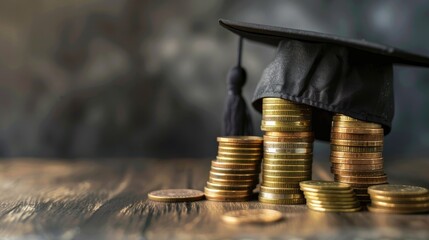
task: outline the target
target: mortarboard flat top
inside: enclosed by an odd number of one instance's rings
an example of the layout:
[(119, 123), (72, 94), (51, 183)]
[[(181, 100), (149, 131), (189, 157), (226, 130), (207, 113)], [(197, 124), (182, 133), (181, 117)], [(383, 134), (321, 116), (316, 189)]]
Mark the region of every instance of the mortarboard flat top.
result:
[(346, 38), (334, 35), (310, 31), (287, 28), (272, 26), (250, 23), (239, 22), (222, 19), (219, 20), (220, 25), (233, 32), (247, 39), (258, 42), (274, 46), (277, 46), (279, 42), (285, 39), (285, 38), (303, 41), (325, 43), (330, 43), (365, 51), (387, 57), (394, 63), (404, 64), (418, 66), (429, 67), (429, 57), (421, 55), (415, 54), (392, 47), (362, 40)]
[(425, 67), (429, 67), (429, 57), (411, 53), (391, 47), (362, 40), (350, 39), (333, 35), (308, 31), (223, 20), (218, 20), (222, 26), (246, 39), (277, 47), (277, 52), (273, 61), (268, 65), (263, 74), (254, 94), (253, 105), (257, 110), (261, 111), (261, 100), (265, 97), (278, 97), (314, 107), (313, 120), (313, 128), (317, 139), (326, 140), (330, 139), (330, 131), (333, 113), (341, 113), (365, 121), (378, 123), (383, 125), (386, 134), (390, 133), (394, 110), (393, 85), (393, 64), (401, 64)]

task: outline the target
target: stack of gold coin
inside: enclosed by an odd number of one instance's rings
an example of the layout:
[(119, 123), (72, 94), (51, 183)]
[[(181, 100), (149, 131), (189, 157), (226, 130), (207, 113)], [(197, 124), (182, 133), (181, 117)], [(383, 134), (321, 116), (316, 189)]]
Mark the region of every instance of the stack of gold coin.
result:
[(429, 193), (428, 189), (422, 187), (403, 185), (384, 184), (384, 185), (372, 186), (368, 188), (368, 192), (371, 198), (371, 204), (368, 208), (370, 212), (385, 213), (391, 213), (406, 214), (428, 212), (429, 210)]
[(263, 112), (261, 128), (265, 132), (264, 139), (264, 156), (263, 163), (262, 180), (259, 197), (259, 201), (264, 203), (279, 204), (305, 204), (305, 199), (299, 187), (299, 182), (311, 179), (312, 169), (312, 156), (314, 136), (311, 130), (311, 108), (307, 106), (278, 98), (263, 98)]
[(331, 212), (352, 212), (359, 211), (361, 208), (358, 200), (355, 195), (355, 194), (350, 185), (331, 181), (304, 181), (300, 183), (301, 190), (304, 192), (308, 208), (316, 211)]
[(369, 203), (369, 197), (367, 190), (368, 186), (383, 184), (387, 183), (387, 177), (384, 172), (383, 159), (382, 155), (384, 134), (382, 126), (378, 124), (362, 121), (340, 114), (336, 114), (333, 118), (331, 134), (331, 160), (332, 166), (331, 171), (335, 177), (335, 181), (350, 184), (361, 203)]
[(218, 137), (217, 139), (219, 144), (218, 149), (218, 155), (216, 160), (212, 161), (211, 169), (209, 179), (205, 188), (205, 195), (208, 200), (217, 201), (248, 201), (253, 194), (253, 191), (259, 182), (259, 178), (262, 155), (262, 144), (263, 140), (261, 137), (251, 136), (232, 136), (230, 137)]

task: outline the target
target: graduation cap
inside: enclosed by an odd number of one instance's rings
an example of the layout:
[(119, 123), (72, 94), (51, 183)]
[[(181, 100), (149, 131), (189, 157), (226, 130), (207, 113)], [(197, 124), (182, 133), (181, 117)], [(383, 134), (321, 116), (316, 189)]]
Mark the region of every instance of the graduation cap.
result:
[(383, 126), (385, 135), (390, 132), (394, 111), (393, 78), (393, 64), (429, 67), (429, 57), (411, 53), (391, 47), (362, 40), (350, 39), (323, 33), (224, 20), (220, 19), (220, 25), (240, 36), (239, 53), (237, 66), (231, 69), (228, 76), (228, 97), (227, 106), (224, 117), (224, 135), (252, 135), (252, 127), (250, 117), (244, 100), (241, 95), (241, 88), (245, 82), (246, 74), (240, 63), (242, 43), (242, 38), (277, 47), (276, 56), (264, 71), (254, 94), (253, 105), (257, 110), (261, 111), (263, 97), (277, 97), (314, 107), (312, 123), (316, 138), (320, 140), (329, 140), (333, 113), (339, 113), (344, 114), (363, 121), (378, 123)]

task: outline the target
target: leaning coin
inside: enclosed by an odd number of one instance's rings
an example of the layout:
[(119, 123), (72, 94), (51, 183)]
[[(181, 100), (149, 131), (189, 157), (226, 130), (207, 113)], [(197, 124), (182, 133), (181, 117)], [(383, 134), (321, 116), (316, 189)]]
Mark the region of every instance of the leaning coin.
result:
[(176, 202), (195, 201), (200, 200), (204, 198), (204, 194), (202, 191), (190, 189), (162, 189), (164, 190), (160, 190), (154, 191), (149, 193), (148, 196), (149, 199), (154, 201), (169, 202)]
[(226, 213), (222, 216), (222, 220), (228, 223), (234, 224), (253, 223), (259, 224), (275, 222), (281, 220), (282, 218), (282, 213), (278, 211), (269, 209), (245, 209), (247, 210), (243, 210), (231, 211)]

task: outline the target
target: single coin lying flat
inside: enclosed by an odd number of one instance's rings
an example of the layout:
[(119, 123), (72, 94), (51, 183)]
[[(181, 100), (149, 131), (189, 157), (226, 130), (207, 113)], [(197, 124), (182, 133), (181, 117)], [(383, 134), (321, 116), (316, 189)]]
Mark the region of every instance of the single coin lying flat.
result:
[(204, 198), (204, 194), (202, 191), (191, 189), (162, 189), (164, 190), (159, 190), (151, 192), (147, 195), (150, 200), (164, 202), (184, 202), (195, 201), (200, 200)]
[(222, 216), (222, 220), (228, 223), (235, 224), (251, 223), (256, 224), (272, 223), (280, 220), (283, 218), (282, 213), (278, 211), (269, 209), (245, 209), (247, 210), (243, 210), (231, 211), (226, 213)]

